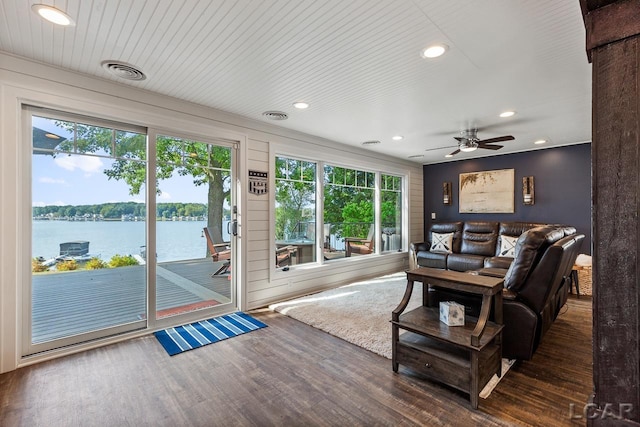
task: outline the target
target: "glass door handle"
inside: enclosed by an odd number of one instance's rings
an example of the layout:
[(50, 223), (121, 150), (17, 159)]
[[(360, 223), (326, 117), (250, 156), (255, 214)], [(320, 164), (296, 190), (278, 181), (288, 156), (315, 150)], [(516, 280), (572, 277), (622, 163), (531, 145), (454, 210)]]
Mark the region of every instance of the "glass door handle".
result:
[(234, 235), (232, 236), (236, 236), (238, 235), (237, 228), (237, 220), (233, 220), (227, 224), (227, 231), (228, 233)]

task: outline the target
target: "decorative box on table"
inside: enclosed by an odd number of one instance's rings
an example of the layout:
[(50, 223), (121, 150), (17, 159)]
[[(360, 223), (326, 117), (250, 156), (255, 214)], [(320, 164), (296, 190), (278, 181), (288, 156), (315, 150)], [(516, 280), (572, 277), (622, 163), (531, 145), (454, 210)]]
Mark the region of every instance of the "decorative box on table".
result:
[(439, 313), (440, 321), (450, 326), (463, 326), (465, 317), (465, 310), (464, 306), (458, 303), (451, 301), (444, 301), (439, 303)]

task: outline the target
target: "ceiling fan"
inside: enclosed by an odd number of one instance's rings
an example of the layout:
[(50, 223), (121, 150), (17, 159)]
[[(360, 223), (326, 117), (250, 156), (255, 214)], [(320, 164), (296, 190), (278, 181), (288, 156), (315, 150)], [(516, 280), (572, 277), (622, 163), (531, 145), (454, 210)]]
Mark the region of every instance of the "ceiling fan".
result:
[(477, 135), (478, 128), (474, 128), (472, 129), (468, 129), (460, 132), (461, 136), (459, 137), (454, 137), (458, 142), (458, 149), (449, 154), (450, 157), (457, 154), (461, 151), (466, 152), (470, 152), (480, 148), (484, 149), (497, 150), (504, 147), (501, 145), (495, 145), (494, 143), (513, 140), (516, 139), (510, 135), (480, 140)]

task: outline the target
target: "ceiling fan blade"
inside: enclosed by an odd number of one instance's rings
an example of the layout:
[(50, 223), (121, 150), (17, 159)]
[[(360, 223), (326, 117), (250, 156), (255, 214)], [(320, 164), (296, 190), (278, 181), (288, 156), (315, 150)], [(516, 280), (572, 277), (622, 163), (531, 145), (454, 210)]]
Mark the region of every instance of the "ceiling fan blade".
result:
[(431, 151), (441, 150), (444, 149), (448, 149), (453, 148), (458, 146), (447, 146), (443, 147), (431, 148), (425, 149), (426, 152)]
[(493, 150), (497, 150), (503, 148), (503, 146), (501, 145), (489, 145), (482, 143), (478, 143), (478, 148), (488, 149)]
[(448, 155), (451, 156), (458, 154), (460, 151), (460, 149), (458, 149), (453, 152)]
[(477, 142), (482, 144), (500, 142), (514, 140), (515, 138), (510, 135), (506, 135), (508, 136), (502, 136), (500, 137), (485, 139)]

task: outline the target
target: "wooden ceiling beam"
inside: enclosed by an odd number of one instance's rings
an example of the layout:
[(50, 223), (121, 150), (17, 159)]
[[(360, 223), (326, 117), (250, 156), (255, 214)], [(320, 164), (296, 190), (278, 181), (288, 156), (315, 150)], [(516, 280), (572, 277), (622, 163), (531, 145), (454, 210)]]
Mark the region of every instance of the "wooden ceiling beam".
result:
[(640, 34), (640, 0), (580, 0), (580, 5), (582, 10), (586, 31), (586, 49), (590, 62), (592, 50), (598, 47)]

